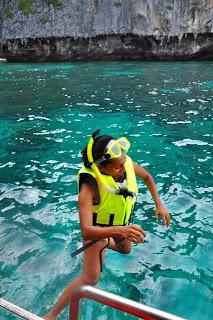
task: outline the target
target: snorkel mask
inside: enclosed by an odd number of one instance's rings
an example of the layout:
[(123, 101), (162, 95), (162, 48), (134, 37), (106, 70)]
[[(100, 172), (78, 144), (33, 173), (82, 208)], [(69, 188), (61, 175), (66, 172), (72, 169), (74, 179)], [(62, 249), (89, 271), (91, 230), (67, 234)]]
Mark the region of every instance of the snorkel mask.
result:
[(115, 140), (114, 139), (110, 140), (106, 146), (104, 153), (104, 154), (102, 157), (95, 161), (96, 164), (100, 164), (105, 161), (108, 160), (121, 158), (120, 157), (127, 152), (130, 146), (130, 142), (124, 137), (120, 137), (122, 138)]
[(125, 188), (114, 189), (114, 188), (105, 183), (101, 173), (98, 168), (97, 164), (100, 164), (105, 161), (113, 159), (117, 159), (127, 152), (130, 146), (130, 142), (124, 137), (114, 140), (114, 139), (109, 141), (105, 149), (104, 154), (102, 157), (95, 161), (94, 161), (92, 153), (92, 149), (94, 142), (95, 137), (99, 134), (100, 130), (101, 129), (97, 129), (92, 135), (89, 140), (87, 148), (87, 157), (92, 170), (95, 172), (97, 180), (99, 181), (108, 192), (118, 195), (122, 195), (125, 197), (129, 196), (134, 197), (134, 193)]

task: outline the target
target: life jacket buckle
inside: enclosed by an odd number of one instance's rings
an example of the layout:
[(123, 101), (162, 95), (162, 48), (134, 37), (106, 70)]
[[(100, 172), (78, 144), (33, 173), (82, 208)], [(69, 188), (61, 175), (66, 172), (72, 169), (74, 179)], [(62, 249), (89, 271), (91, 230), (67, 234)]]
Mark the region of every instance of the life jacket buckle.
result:
[(129, 196), (133, 198), (134, 198), (135, 194), (135, 193), (130, 191), (126, 188), (121, 188), (120, 187), (119, 192), (118, 194), (124, 196), (122, 197), (127, 198)]

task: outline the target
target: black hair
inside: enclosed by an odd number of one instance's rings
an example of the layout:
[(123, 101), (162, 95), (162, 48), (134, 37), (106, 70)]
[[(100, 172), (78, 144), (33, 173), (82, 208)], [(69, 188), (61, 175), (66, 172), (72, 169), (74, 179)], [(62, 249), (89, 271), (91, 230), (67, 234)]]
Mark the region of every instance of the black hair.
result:
[[(94, 143), (92, 147), (92, 153), (94, 161), (95, 161), (102, 157), (104, 154), (105, 149), (107, 145), (110, 140), (115, 139), (114, 137), (107, 135), (103, 135), (94, 139)], [(90, 168), (91, 166), (88, 160), (87, 155), (87, 147), (86, 147), (81, 151), (83, 162), (84, 160), (84, 165), (86, 168)], [(106, 160), (101, 163), (102, 167), (103, 166), (110, 162), (110, 160)]]

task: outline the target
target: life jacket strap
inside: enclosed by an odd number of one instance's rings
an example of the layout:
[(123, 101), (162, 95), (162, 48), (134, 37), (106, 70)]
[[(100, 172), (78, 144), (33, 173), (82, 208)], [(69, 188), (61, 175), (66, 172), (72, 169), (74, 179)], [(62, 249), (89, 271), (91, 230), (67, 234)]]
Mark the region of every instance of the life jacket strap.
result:
[(91, 240), (90, 242), (84, 245), (70, 254), (72, 255), (70, 256), (74, 257), (80, 253), (84, 251), (93, 245), (98, 241), (100, 240)]

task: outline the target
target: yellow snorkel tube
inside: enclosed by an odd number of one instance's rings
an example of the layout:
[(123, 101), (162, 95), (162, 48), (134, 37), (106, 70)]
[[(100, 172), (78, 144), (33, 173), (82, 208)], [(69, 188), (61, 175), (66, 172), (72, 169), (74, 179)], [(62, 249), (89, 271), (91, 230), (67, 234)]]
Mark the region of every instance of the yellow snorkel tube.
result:
[(89, 140), (87, 148), (87, 157), (89, 162), (91, 166), (91, 169), (95, 172), (96, 176), (96, 178), (101, 185), (108, 191), (111, 193), (118, 194), (119, 194), (119, 189), (115, 189), (111, 188), (108, 184), (106, 184), (95, 162), (94, 161), (92, 153), (92, 147), (94, 143), (94, 139), (96, 135), (100, 132), (100, 129), (97, 129), (92, 135)]
[(101, 173), (98, 168), (93, 158), (92, 152), (92, 148), (94, 143), (94, 140), (97, 134), (99, 134), (100, 130), (101, 129), (99, 129), (95, 131), (90, 138), (87, 147), (87, 157), (92, 170), (93, 170), (96, 175), (96, 178), (101, 185), (109, 192), (118, 195), (123, 195), (124, 197), (131, 196), (129, 197), (134, 197), (134, 193), (125, 188), (121, 189), (122, 188), (115, 189), (108, 185), (104, 180)]

